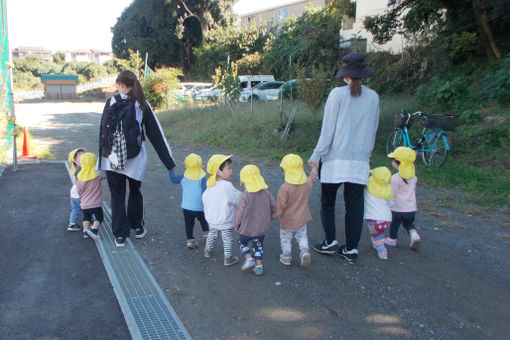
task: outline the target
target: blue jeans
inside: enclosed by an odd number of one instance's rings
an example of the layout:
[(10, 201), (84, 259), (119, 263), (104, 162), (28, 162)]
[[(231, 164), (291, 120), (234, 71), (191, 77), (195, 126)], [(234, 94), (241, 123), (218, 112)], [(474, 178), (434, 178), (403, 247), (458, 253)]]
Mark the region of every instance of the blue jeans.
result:
[(71, 210), (69, 220), (69, 225), (76, 224), (77, 221), (81, 210), (80, 205), (80, 199), (78, 198), (72, 198), (71, 196), (70, 200)]
[[(240, 234), (237, 241), (240, 248), (240, 251), (243, 257), (250, 253), (255, 260), (263, 261), (263, 245), (265, 234), (257, 237), (251, 237), (245, 236)], [(250, 240), (252, 243), (252, 247), (249, 246)]]

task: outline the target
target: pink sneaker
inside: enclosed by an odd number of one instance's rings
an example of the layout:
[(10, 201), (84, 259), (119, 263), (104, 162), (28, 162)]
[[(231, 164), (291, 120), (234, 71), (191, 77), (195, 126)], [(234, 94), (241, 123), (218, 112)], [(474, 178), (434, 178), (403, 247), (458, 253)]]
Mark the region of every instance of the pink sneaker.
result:
[(420, 235), (419, 237), (418, 233), (414, 233), (411, 235), (410, 242), (410, 248), (414, 250), (417, 250), (420, 244), (421, 240)]
[(388, 260), (388, 253), (386, 252), (379, 252), (377, 253), (379, 258), (379, 259), (384, 260)]
[(397, 245), (397, 239), (393, 239), (389, 237), (386, 237), (384, 240), (384, 244), (392, 247), (396, 247)]

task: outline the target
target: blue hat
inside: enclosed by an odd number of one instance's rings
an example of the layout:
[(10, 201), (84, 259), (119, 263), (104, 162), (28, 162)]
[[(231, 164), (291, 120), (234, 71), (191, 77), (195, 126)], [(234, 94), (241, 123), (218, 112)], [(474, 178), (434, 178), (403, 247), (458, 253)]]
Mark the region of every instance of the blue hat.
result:
[(342, 67), (340, 71), (336, 74), (336, 78), (343, 78), (347, 77), (361, 79), (370, 77), (374, 72), (373, 68), (367, 65), (363, 54), (358, 52), (348, 54), (342, 58)]

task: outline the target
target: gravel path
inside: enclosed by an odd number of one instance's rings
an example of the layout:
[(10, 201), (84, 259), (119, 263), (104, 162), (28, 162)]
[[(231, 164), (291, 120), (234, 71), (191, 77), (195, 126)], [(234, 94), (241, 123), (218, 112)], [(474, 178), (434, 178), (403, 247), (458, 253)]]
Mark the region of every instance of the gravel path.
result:
[[(371, 245), (368, 230), (364, 228), (360, 248), (360, 260), (352, 266), (338, 257), (312, 253), (312, 265), (302, 270), (295, 262), (288, 268), (279, 263), (279, 225), (275, 220), (265, 242), (264, 276), (259, 277), (241, 271), (239, 266), (223, 267), (221, 242), (217, 241), (213, 258), (203, 258), (201, 247), (196, 250), (186, 250), (183, 218), (180, 206), (181, 188), (170, 183), (165, 169), (149, 145), (149, 166), (143, 186), (146, 222), (149, 232), (147, 237), (134, 243), (186, 327), (195, 339), (306, 339), (369, 338), (428, 338), (433, 339), (506, 338), (510, 330), (506, 315), (510, 315), (510, 261), (507, 253), (510, 241), (510, 216), (502, 210), (462, 204), (463, 192), (418, 188), (419, 209), (416, 224), (423, 240), (420, 250), (414, 253), (407, 247), (408, 237), (402, 230), (399, 235), (399, 247), (389, 250), (390, 261), (379, 261)], [(83, 146), (96, 153), (98, 128), (103, 102), (50, 102), (17, 105), (18, 124), (27, 125), (38, 143), (49, 145), (56, 159), (65, 159), (72, 148)], [(199, 153), (205, 162), (212, 153), (229, 151), (178, 143), (169, 139), (178, 165), (177, 172), (183, 172), (183, 158), (191, 152)], [(313, 219), (309, 225), (310, 244), (320, 241), (323, 236), (319, 215), (319, 186), (315, 185), (310, 202)], [(284, 179), (277, 163), (256, 161), (274, 196)], [(337, 233), (340, 244), (344, 239), (342, 198), (338, 195)], [(251, 160), (235, 155), (233, 184), (239, 188), (239, 170)], [(297, 245), (293, 243), (293, 256), (298, 257)], [(103, 189), (108, 203), (108, 190), (105, 182)]]

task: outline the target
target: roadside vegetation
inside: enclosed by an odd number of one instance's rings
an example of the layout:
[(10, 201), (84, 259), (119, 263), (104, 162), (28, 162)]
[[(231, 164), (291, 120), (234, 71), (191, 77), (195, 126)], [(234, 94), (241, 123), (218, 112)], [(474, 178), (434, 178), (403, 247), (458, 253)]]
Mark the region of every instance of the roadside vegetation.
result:
[[(284, 144), (280, 140), (282, 129), (279, 116), (280, 108), (279, 103), (269, 103), (255, 102), (252, 116), (249, 102), (235, 105), (235, 116), (224, 104), (208, 105), (198, 107), (184, 106), (160, 112), (158, 116), (169, 140), (210, 145), (238, 155), (244, 158), (251, 158), (260, 161), (272, 161), (276, 167), (282, 157), (288, 153), (298, 153), (305, 161), (311, 155), (320, 133), (322, 118), (322, 109), (315, 111), (301, 101), (285, 101), (283, 125), (287, 123), (292, 108), (297, 104), (298, 108), (288, 138)], [(491, 119), (485, 120), (475, 125), (463, 126), (456, 131), (447, 133), (452, 142), (452, 149), (444, 166), (440, 168), (426, 168), (418, 158), (416, 164), (421, 184), (427, 186), (453, 189), (470, 193), (462, 198), (472, 203), (504, 207), (508, 205), (510, 197), (510, 155), (507, 142), (497, 146), (483, 140), (475, 147), (466, 141), (472, 140), (467, 135), (476, 134), (492, 125)], [(420, 104), (413, 96), (393, 96), (387, 95), (381, 97), (381, 117), (374, 150), (371, 160), (371, 167), (382, 166), (391, 167), (385, 153), (386, 138), (393, 128), (393, 115), (405, 108), (410, 111), (417, 110), (427, 110), (427, 106)], [(420, 128), (416, 122), (412, 130), (415, 134)], [(510, 114), (507, 110), (502, 116)]]

